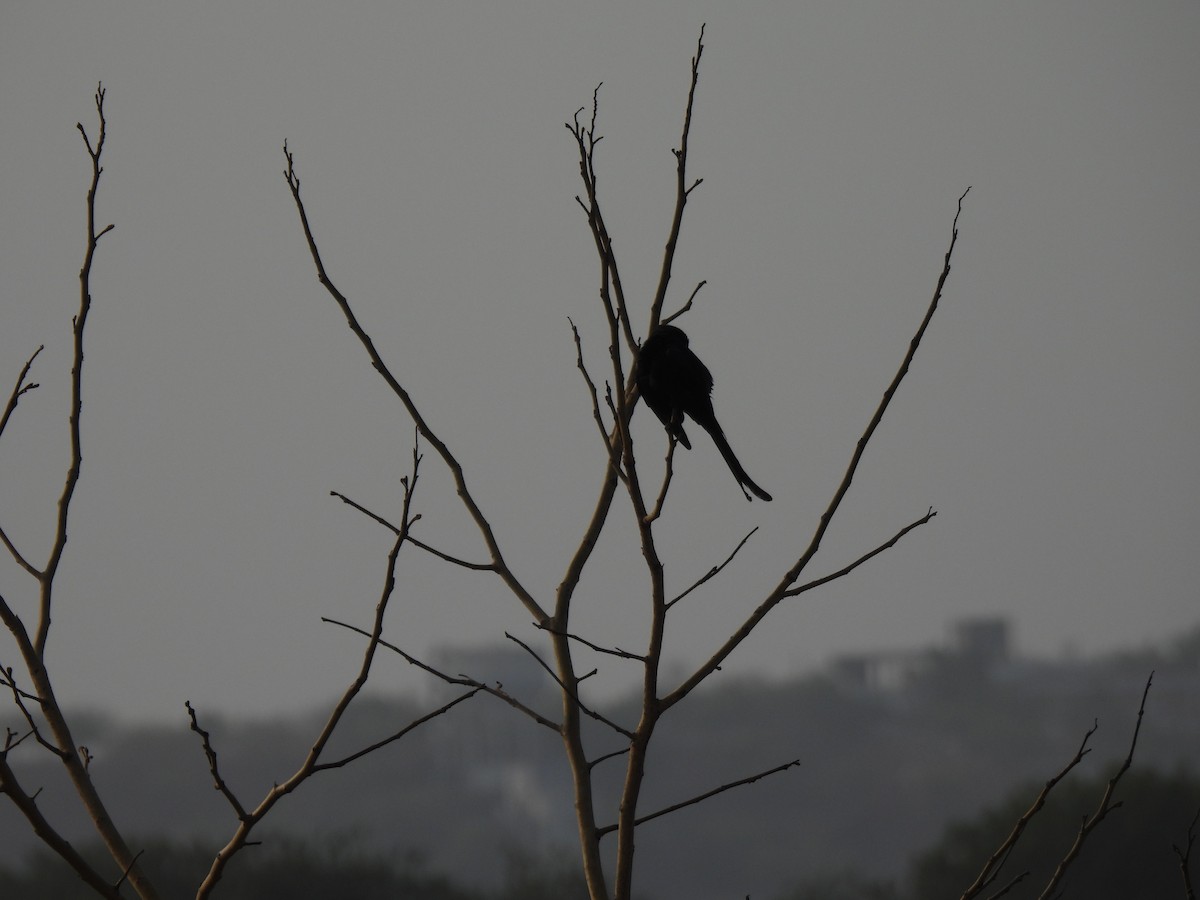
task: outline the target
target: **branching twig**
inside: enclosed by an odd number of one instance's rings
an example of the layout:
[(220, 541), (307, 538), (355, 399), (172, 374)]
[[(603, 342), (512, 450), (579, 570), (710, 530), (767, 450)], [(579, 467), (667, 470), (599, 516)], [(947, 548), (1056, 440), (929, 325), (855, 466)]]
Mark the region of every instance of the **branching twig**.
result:
[[(576, 348), (577, 366), (585, 381), (590, 396), (594, 420), (611, 463), (618, 476), (624, 480), (625, 476), (621, 468), (619, 448), (614, 441), (615, 431), (611, 434), (605, 425), (600, 411), (598, 390), (585, 365), (583, 358), (582, 340), (577, 327), (573, 321), (568, 318), (571, 327)], [(617, 415), (616, 406), (612, 396), (611, 385), (607, 385), (606, 397), (608, 406), (615, 419)]]
[[(418, 446), (414, 443), (412, 473), (402, 480), (404, 490), (399, 529), (388, 556), (384, 585), (376, 607), (373, 622), (357, 675), (336, 703), (301, 765), (287, 780), (272, 787), (254, 810), (246, 810), (229, 789), (217, 770), (216, 755), (209, 737), (196, 723), (193, 730), (200, 734), (216, 789), (222, 793), (238, 815), (239, 823), (232, 838), (217, 854), (196, 895), (197, 900), (205, 900), (214, 891), (231, 859), (250, 843), (250, 834), (280, 799), (294, 791), (316, 772), (344, 764), (351, 758), (333, 763), (322, 763), (321, 756), (349, 707), (368, 681), (375, 655), (382, 642), (381, 636), (386, 612), (395, 588), (399, 553), (408, 539), (409, 528), (418, 517), (412, 513), (412, 501), (419, 478), (419, 466), (422, 458)], [(422, 723), (444, 713), (469, 695), (465, 695), (387, 738), (353, 755), (356, 759), (395, 741)], [(385, 525), (387, 521), (343, 497), (346, 502)], [(195, 715), (189, 706), (189, 713), (195, 723)]]
[(32, 734), (36, 743), (65, 762), (64, 756), (71, 752), (62, 750), (44, 737), (32, 713), (26, 704), (27, 700), (36, 703), (40, 706), (44, 705), (42, 699), (36, 695), (22, 689), (17, 684), (12, 667), (2, 667), (3, 676), (0, 680), (0, 686), (8, 687), (12, 694), (14, 703), (26, 721), (29, 729), (26, 735), (22, 737), (21, 741)]
[(213, 778), (214, 789), (219, 791), (233, 809), (239, 821), (244, 822), (247, 818), (247, 813), (243, 805), (229, 787), (220, 773), (216, 751), (212, 745), (210, 733), (199, 725), (197, 712), (189, 701), (185, 701), (185, 706), (189, 716), (191, 730), (200, 736), (210, 772)]
[(630, 739), (634, 738), (634, 733), (585, 704), (576, 691), (567, 686), (557, 673), (527, 644), (506, 631), (504, 636), (524, 649), (550, 676), (558, 685), (561, 691), (569, 697), (574, 707), (591, 718), (606, 725), (613, 730)]
[(1196, 895), (1194, 890), (1190, 872), (1190, 862), (1191, 854), (1197, 838), (1197, 825), (1200, 821), (1200, 810), (1199, 808), (1187, 828), (1186, 835), (1186, 843), (1182, 851), (1178, 845), (1173, 844), (1172, 848), (1177, 857), (1184, 886), (1186, 900), (1195, 900)]
[(453, 476), (457, 493), (476, 525), (492, 559), (493, 569), (536, 620), (543, 621), (549, 616), (512, 571), (503, 555), (492, 527), (467, 485), (463, 468), (449, 448), (437, 435), (422, 415), (411, 397), (382, 358), (369, 334), (363, 329), (347, 299), (329, 278), (312, 231), (300, 193), (300, 180), (294, 166), (294, 156), (285, 143), (284, 152), (286, 163), (284, 174), (295, 203), (319, 280), (340, 308), (351, 330), (365, 349), (374, 368), (404, 406), (422, 438), (434, 447)]
[[(103, 845), (143, 900), (157, 900), (157, 891), (137, 865), (137, 855), (131, 851), (113, 821), (89, 773), (86, 761), (56, 698), (45, 661), (51, 621), (56, 576), (66, 547), (71, 506), (80, 477), (82, 461), (81, 421), (85, 330), (92, 305), (90, 282), (95, 252), (101, 239), (114, 225), (96, 228), (96, 200), (103, 167), (101, 162), (107, 135), (107, 123), (104, 109), (105, 89), (99, 84), (93, 98), (100, 126), (94, 143), (82, 123), (76, 123), (91, 161), (91, 176), (86, 199), (86, 246), (79, 276), (79, 306), (72, 323), (73, 341), (68, 430), (68, 468), (57, 503), (50, 549), (46, 563), (39, 569), (19, 553), (8, 535), (0, 531), (0, 540), (13, 558), (38, 581), (37, 622), (31, 637), (21, 617), (0, 596), (0, 618), (14, 638), (32, 685), (28, 697), (36, 697), (46, 730), (35, 724), (11, 676), (7, 679), (14, 689), (14, 699), (29, 723), (36, 740), (59, 759)], [(4, 778), (8, 795), (21, 810), (45, 844), (65, 859), (90, 885), (97, 885), (94, 870), (81, 868), (71, 847), (37, 811), (32, 798), (22, 793), (9, 769)], [(24, 381), (40, 347), (26, 364), (2, 416), (5, 426), (22, 395), (37, 386)], [(115, 895), (115, 889), (101, 880), (104, 896)]]
[(662, 263), (656, 294), (651, 304), (650, 317), (650, 331), (661, 322), (662, 310), (671, 277), (676, 249), (681, 230), (684, 209), (689, 195), (703, 180), (698, 178), (690, 187), (686, 183), (687, 177), (686, 166), (688, 155), (688, 145), (698, 79), (699, 65), (703, 53), (706, 24), (702, 24), (695, 54), (692, 59), (692, 74), (686, 106), (680, 146), (672, 151), (677, 160), (676, 181), (676, 204)]
[(1054, 893), (1069, 867), (1078, 856), (1086, 840), (1112, 810), (1122, 806), (1120, 801), (1112, 802), (1112, 797), (1119, 782), (1123, 776), (1131, 767), (1145, 709), (1145, 704), (1153, 679), (1152, 671), (1145, 686), (1139, 707), (1135, 726), (1127, 755), (1115, 774), (1110, 778), (1100, 802), (1094, 813), (1084, 820), (1074, 842), (1058, 865), (1038, 900), (1048, 900)]
[(669, 324), (683, 315), (692, 308), (694, 299), (702, 288), (707, 284), (707, 280), (701, 280), (694, 289), (685, 304), (678, 310), (670, 315), (663, 318), (660, 324)]
[(943, 289), (950, 272), (952, 255), (958, 236), (957, 224), (968, 189), (959, 198), (953, 223), (950, 243), (945, 255), (943, 267), (926, 313), (909, 344), (909, 349), (866, 428), (858, 441), (849, 465), (826, 510), (822, 513), (818, 526), (806, 549), (776, 587), (719, 649), (676, 689), (662, 699), (663, 709), (668, 708), (681, 700), (718, 668), (789, 591), (818, 550), (822, 539), (849, 489), (865, 450), (909, 369), (922, 339), (939, 305)]
[[(477, 571), (496, 571), (495, 565), (491, 563), (475, 563), (450, 555), (431, 546), (416, 538), (410, 532), (407, 537), (407, 542), (445, 561), (464, 568)], [(396, 534), (400, 534), (400, 529), (385, 518), (339, 492), (330, 490), (331, 495), (340, 499), (346, 504), (357, 510)], [(419, 514), (413, 516), (410, 526), (421, 518)]]
[(664, 463), (664, 476), (652, 509), (647, 512), (643, 519), (645, 524), (649, 525), (658, 519), (661, 515), (673, 476), (673, 460), (677, 445), (677, 438), (673, 433), (669, 433), (668, 448)]
[[(560, 728), (559, 724), (543, 716), (508, 693), (500, 686), (493, 686), (465, 675), (451, 676), (411, 655), (393, 643), (380, 639), (378, 643), (380, 647), (390, 650), (400, 656), (407, 662), (448, 684), (470, 688), (470, 693), (485, 692), (505, 702), (519, 711), (527, 715), (539, 724), (558, 732)], [(365, 630), (341, 621), (327, 617), (322, 617), (323, 622), (339, 626), (369, 638), (371, 634)]]
[[(978, 895), (995, 880), (1029, 823), (1043, 808), (1051, 791), (1065, 776), (1083, 761), (1084, 757), (1091, 752), (1088, 743), (1099, 727), (1095, 721), (1092, 727), (1086, 732), (1074, 756), (1058, 773), (1046, 782), (1031, 806), (1019, 819), (1008, 836), (986, 862), (975, 882), (962, 894), (960, 900), (970, 900)], [(1017, 881), (1013, 880), (1004, 890), (1008, 890)], [(1028, 872), (1020, 874), (1017, 880), (1026, 876)]]
[(40, 387), (38, 383), (27, 382), (26, 379), (36, 358), (44, 349), (44, 345), (40, 345), (25, 363), (22, 368), (3, 412), (0, 416), (0, 436), (2, 436), (12, 415), (19, 403), (20, 399), (24, 394)]

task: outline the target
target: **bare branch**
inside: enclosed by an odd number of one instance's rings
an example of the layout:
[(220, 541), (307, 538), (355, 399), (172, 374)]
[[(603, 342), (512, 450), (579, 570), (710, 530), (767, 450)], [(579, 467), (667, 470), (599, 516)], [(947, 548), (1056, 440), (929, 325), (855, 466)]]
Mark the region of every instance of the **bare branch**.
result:
[(1096, 811), (1084, 821), (1074, 843), (1060, 862), (1038, 900), (1048, 900), (1054, 893), (1069, 867), (1077, 857), (1087, 839), (1112, 810), (1120, 806), (1121, 802), (1113, 803), (1112, 797), (1119, 782), (1123, 776), (1131, 767), (1144, 714), (1146, 701), (1153, 679), (1153, 671), (1147, 679), (1139, 707), (1135, 726), (1127, 755), (1118, 770), (1110, 779)]
[(532, 623), (536, 626), (553, 634), (564, 636), (597, 652), (619, 658), (644, 662), (646, 657), (622, 649), (618, 647), (605, 647), (594, 643), (578, 635), (569, 632), (558, 630), (549, 625), (539, 627), (537, 623)]
[(668, 432), (668, 447), (667, 454), (664, 460), (664, 476), (653, 507), (643, 516), (643, 522), (649, 526), (661, 516), (670, 485), (673, 479), (673, 460), (677, 445), (677, 439), (674, 433)]
[(593, 768), (605, 761), (622, 756), (627, 755), (630, 747), (626, 746), (614, 751), (609, 752), (597, 757), (589, 762), (589, 769)]
[(438, 708), (414, 720), (398, 731), (383, 739), (367, 746), (343, 758), (333, 761), (314, 765), (313, 772), (342, 767), (401, 739), (411, 732), (446, 713), (459, 704), (470, 699), (483, 688), (479, 687), (461, 694)]
[(435, 448), (453, 477), (458, 495), (472, 518), (486, 545), (496, 573), (538, 622), (547, 619), (548, 615), (510, 569), (489, 521), (469, 490), (461, 464), (424, 418), (409, 394), (391, 371), (377, 350), (372, 339), (360, 324), (347, 299), (329, 278), (314, 237), (300, 193), (300, 180), (294, 165), (294, 156), (285, 143), (284, 152), (286, 163), (284, 174), (296, 206), (319, 280), (340, 308), (351, 330), (365, 349), (374, 368), (404, 406), (423, 439)]
[[(555, 671), (527, 644), (510, 633), (505, 632), (505, 637), (522, 647), (551, 677), (558, 685), (562, 692), (569, 697), (573, 705), (581, 712), (597, 721), (602, 723), (618, 733), (630, 739), (634, 738), (634, 733), (586, 705), (579, 696), (578, 692), (569, 688)], [(589, 676), (583, 676), (576, 680), (581, 680)]]
[[(594, 420), (611, 463), (619, 477), (625, 478), (620, 462), (620, 451), (614, 440), (616, 433), (611, 434), (605, 425), (600, 411), (598, 391), (584, 363), (581, 336), (574, 322), (568, 318), (572, 331), (577, 353), (577, 367), (581, 372), (589, 391), (592, 407)], [(606, 384), (606, 394), (607, 404), (615, 419), (618, 414), (612, 394), (611, 385)]]
[[(68, 431), (68, 467), (58, 501), (47, 563), (39, 570), (22, 556), (5, 533), (1, 541), (17, 562), (38, 580), (37, 624), (31, 639), (23, 621), (0, 596), (0, 618), (13, 636), (32, 684), (30, 696), (36, 696), (45, 724), (45, 734), (35, 725), (21, 693), (13, 694), (39, 743), (58, 757), (109, 855), (126, 873), (134, 889), (143, 900), (157, 900), (157, 891), (137, 866), (137, 856), (128, 847), (112, 819), (89, 774), (85, 760), (58, 703), (45, 662), (56, 574), (66, 547), (70, 509), (80, 475), (82, 459), (81, 442), (83, 340), (92, 303), (90, 280), (95, 252), (101, 237), (114, 227), (96, 228), (96, 200), (102, 169), (101, 161), (108, 130), (104, 109), (105, 89), (99, 85), (93, 98), (100, 126), (94, 143), (81, 123), (76, 124), (91, 160), (92, 174), (86, 197), (86, 247), (79, 275), (80, 284), (79, 307), (73, 319), (73, 342)], [(20, 808), (26, 799), (31, 802), (22, 810), (44, 841), (79, 870), (72, 855), (66, 854), (28, 797), (14, 783), (9, 795)], [(36, 353), (30, 358), (6, 407), (5, 424), (20, 395), (34, 388), (24, 382)], [(83, 879), (92, 884), (91, 876), (80, 870)]]
[[(124, 900), (118, 887), (107, 882), (43, 816), (35, 801), (35, 795), (30, 795), (23, 790), (7, 760), (7, 753), (0, 753), (0, 793), (6, 794), (28, 822), (36, 836), (74, 870), (81, 880), (99, 895), (110, 900)], [(133, 855), (130, 864), (137, 859)]]
[[(92, 303), (90, 279), (94, 256), (100, 237), (114, 226), (109, 226), (98, 234), (96, 229), (95, 206), (100, 177), (103, 170), (100, 162), (107, 133), (107, 126), (104, 110), (105, 91), (100, 84), (95, 95), (95, 104), (99, 120), (99, 132), (94, 148), (83, 125), (76, 123), (92, 161), (92, 177), (86, 201), (87, 240), (84, 259), (80, 272), (80, 307), (73, 320), (74, 339), (69, 424), (70, 446), (70, 464), (58, 505), (58, 512), (52, 549), (48, 560), (41, 573), (41, 598), (38, 624), (34, 644), (39, 657), (44, 655), (50, 625), (53, 580), (65, 549), (70, 506), (80, 475), (82, 462), (81, 439), (83, 353), (83, 338)], [(141, 879), (135, 876), (133, 882), (136, 888)]]
[(1009, 893), (1028, 876), (1029, 872), (1024, 872), (1015, 876), (998, 891), (988, 896), (988, 900), (998, 900)]
[(41, 385), (37, 383), (26, 382), (26, 379), (36, 358), (44, 349), (44, 345), (40, 345), (23, 365), (4, 410), (0, 417), (0, 436), (2, 436), (12, 415), (19, 403), (20, 399), (24, 394), (36, 389)]
[[(345, 763), (321, 764), (321, 756), (348, 708), (368, 681), (376, 652), (382, 641), (381, 637), (385, 615), (395, 588), (399, 553), (408, 539), (409, 528), (417, 517), (412, 512), (412, 504), (422, 458), (418, 444), (414, 442), (411, 474), (401, 480), (404, 488), (400, 524), (388, 557), (383, 589), (376, 605), (373, 622), (357, 675), (338, 700), (301, 765), (287, 780), (274, 786), (253, 810), (247, 811), (227, 787), (217, 768), (216, 756), (208, 736), (196, 723), (193, 729), (201, 735), (216, 789), (220, 791), (238, 814), (239, 823), (232, 838), (217, 854), (196, 895), (197, 900), (204, 900), (214, 891), (231, 859), (250, 843), (249, 837), (253, 829), (270, 811), (278, 801), (298, 788), (315, 773)], [(391, 743), (411, 731), (415, 724), (356, 754), (355, 758)], [(385, 520), (343, 497), (346, 502), (386, 525)], [(423, 717), (425, 722), (457, 704), (451, 703), (436, 713)]]
[(595, 162), (595, 148), (603, 138), (596, 135), (598, 112), (598, 95), (601, 85), (597, 85), (593, 95), (593, 105), (590, 125), (584, 126), (578, 118), (582, 108), (576, 112), (573, 123), (565, 123), (576, 142), (579, 155), (580, 174), (585, 186), (587, 202), (577, 195), (576, 200), (586, 213), (601, 264), (601, 284), (600, 297), (610, 329), (610, 351), (618, 368), (620, 344), (619, 334), (623, 334), (626, 347), (631, 351), (636, 347), (619, 269), (608, 229), (598, 201)]
[(958, 236), (957, 224), (968, 189), (959, 198), (953, 223), (950, 243), (945, 255), (943, 267), (932, 298), (924, 317), (910, 343), (909, 348), (899, 368), (856, 446), (849, 465), (827, 508), (822, 514), (817, 528), (808, 546), (780, 582), (743, 623), (708, 660), (672, 692), (661, 700), (665, 709), (678, 702), (718, 668), (763, 619), (784, 597), (819, 549), (821, 541), (849, 489), (866, 448), (909, 369), (921, 341), (939, 305), (943, 289), (950, 272), (952, 255)]
[(120, 887), (128, 880), (132, 868), (143, 854), (145, 850), (139, 850), (133, 857), (129, 864), (122, 873), (121, 877), (116, 883), (114, 887), (119, 891)]
[(495, 564), (472, 562), (446, 553), (410, 535), (409, 542), (420, 549), (449, 563), (469, 570), (494, 572), (498, 571)]
[[(493, 563), (475, 563), (451, 555), (437, 549), (414, 537), (410, 533), (407, 537), (407, 542), (445, 561), (461, 567), (477, 571), (497, 571)], [(330, 494), (340, 499), (346, 504), (357, 510), (396, 534), (400, 534), (400, 529), (384, 517), (376, 513), (337, 491), (330, 490)], [(411, 521), (410, 525), (421, 518), (418, 513)]]
[(37, 567), (30, 563), (16, 547), (2, 527), (0, 527), (0, 541), (18, 565), (29, 573), (35, 578), (40, 580), (43, 573)]
[[(742, 779), (727, 783), (690, 799), (680, 802), (635, 819), (633, 825), (638, 826), (657, 818), (699, 803), (719, 794), (734, 788), (754, 783), (773, 774), (779, 773), (800, 765), (800, 760), (797, 759)], [(598, 829), (599, 835), (603, 836), (616, 830), (620, 826), (613, 824)]]
[[(396, 645), (380, 638), (378, 642), (380, 647), (390, 650), (400, 656), (407, 662), (448, 684), (461, 686), (469, 688), (472, 695), (476, 691), (487, 693), (505, 702), (519, 711), (527, 715), (539, 724), (558, 732), (560, 728), (559, 724), (546, 718), (507, 693), (501, 685), (493, 686), (466, 675), (451, 676), (411, 655)], [(341, 627), (369, 638), (371, 636), (368, 631), (338, 620), (322, 616), (323, 622)]]
[(931, 506), (926, 515), (904, 527), (885, 543), (868, 552), (840, 570), (823, 577), (786, 591), (784, 596), (789, 597), (798, 595), (844, 576), (877, 555), (892, 547), (911, 531), (929, 522), (937, 513)]
[(401, 534), (401, 529), (396, 526), (386, 519), (378, 514), (370, 510), (343, 494), (335, 490), (331, 490), (330, 495), (338, 498), (348, 505), (355, 509), (374, 521), (382, 525), (396, 535)]
[[(1087, 745), (1098, 728), (1098, 723), (1094, 723), (1084, 736), (1074, 756), (1058, 773), (1046, 782), (1031, 806), (1020, 818), (1008, 836), (986, 862), (975, 882), (962, 894), (960, 900), (969, 900), (977, 896), (997, 878), (1013, 849), (1021, 837), (1029, 823), (1043, 808), (1051, 791), (1067, 774), (1080, 764), (1086, 755), (1091, 752)], [(1029, 873), (1025, 872), (1012, 881), (1001, 893), (992, 896), (999, 897)]]
[(196, 711), (189, 701), (185, 701), (185, 705), (190, 721), (190, 729), (200, 736), (203, 748), (214, 783), (214, 789), (220, 792), (233, 809), (239, 821), (245, 822), (248, 816), (246, 810), (220, 774), (218, 763), (217, 754), (211, 742), (211, 737), (209, 732), (200, 726)]
[(42, 706), (44, 705), (42, 699), (36, 695), (20, 688), (17, 684), (12, 667), (7, 666), (2, 668), (3, 676), (0, 680), (0, 686), (7, 687), (12, 694), (14, 704), (18, 709), (27, 723), (29, 730), (20, 740), (4, 748), (7, 750), (23, 741), (26, 737), (33, 736), (36, 743), (63, 761), (71, 751), (61, 749), (44, 737), (34, 716), (26, 704), (27, 700)]
[(1200, 808), (1187, 827), (1185, 848), (1181, 850), (1178, 845), (1173, 844), (1172, 848), (1179, 860), (1179, 865), (1184, 886), (1186, 900), (1195, 900), (1196, 895), (1194, 890), (1190, 872), (1190, 861), (1192, 850), (1196, 842), (1197, 830), (1197, 825), (1200, 821)]
[(718, 565), (713, 567), (703, 576), (680, 594), (666, 603), (666, 608), (670, 609), (673, 605), (683, 599), (689, 594), (719, 574), (724, 568), (728, 566), (753, 535), (758, 531), (760, 527), (756, 526), (744, 536), (724, 561)]
[(699, 64), (703, 53), (706, 24), (702, 24), (695, 54), (692, 59), (692, 71), (679, 148), (672, 151), (676, 158), (677, 191), (675, 208), (666, 245), (656, 293), (651, 305), (649, 332), (661, 322), (662, 310), (672, 273), (674, 257), (681, 229), (684, 210), (689, 194), (701, 182), (698, 181), (690, 187), (686, 186), (687, 174), (688, 144), (698, 82)]
[(686, 302), (680, 309), (668, 316), (662, 319), (661, 324), (669, 324), (683, 315), (692, 308), (694, 299), (702, 288), (707, 284), (707, 280), (701, 280), (694, 289)]

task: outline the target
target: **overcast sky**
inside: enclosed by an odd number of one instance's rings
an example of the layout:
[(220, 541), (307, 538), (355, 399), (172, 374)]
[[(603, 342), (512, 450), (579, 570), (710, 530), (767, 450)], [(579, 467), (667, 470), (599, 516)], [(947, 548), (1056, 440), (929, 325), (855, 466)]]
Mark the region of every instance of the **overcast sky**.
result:
[[(834, 571), (935, 506), (938, 518), (844, 581), (779, 607), (719, 675), (805, 672), (848, 650), (917, 647), (942, 640), (948, 621), (978, 614), (1010, 617), (1021, 652), (1043, 656), (1165, 641), (1200, 622), (1195, 561), (1200, 541), (1200, 295), (1200, 4), (1177, 2), (825, 2), (147, 3), (5, 3), (0, 18), (0, 380), (5, 394), (37, 345), (36, 381), (0, 442), (0, 523), (29, 557), (44, 561), (65, 468), (71, 315), (76, 310), (89, 162), (74, 123), (96, 129), (92, 92), (104, 81), (110, 130), (97, 216), (117, 226), (100, 244), (87, 344), (83, 474), (55, 607), (49, 659), (61, 699), (141, 718), (182, 718), (182, 702), (253, 715), (311, 705), (338, 692), (357, 664), (361, 639), (319, 621), (324, 614), (366, 625), (381, 587), (389, 534), (328, 495), (332, 489), (396, 516), (413, 430), (317, 281), (282, 173), (284, 138), (296, 153), (307, 207), (328, 268), (433, 426), (458, 454), (515, 570), (546, 606), (591, 512), (605, 466), (567, 321), (579, 323), (594, 372), (602, 378), (605, 334), (597, 301), (598, 267), (580, 208), (577, 157), (563, 124), (600, 89), (600, 187), (627, 289), (644, 324), (672, 209), (674, 158), (697, 33), (708, 22), (692, 138), (691, 175), (705, 179), (689, 204), (668, 308), (708, 281), (683, 325), (716, 378), (715, 409), (747, 469), (776, 502), (747, 504), (706, 438), (682, 456), (660, 536), (671, 588), (686, 587), (757, 525), (761, 529), (732, 567), (672, 613), (667, 652), (677, 668), (700, 661), (745, 617), (805, 546), (928, 302), (948, 243), (957, 198), (970, 185), (945, 301), (809, 574)], [(528, 615), (494, 579), (448, 568), (406, 552), (386, 637), (421, 655), (440, 645), (535, 637)], [(645, 587), (627, 503), (619, 504), (577, 601), (577, 631), (634, 650), (644, 643)], [(422, 538), (460, 557), (485, 557), (432, 453), (417, 496)], [(634, 419), (644, 472), (657, 471), (666, 436), (645, 410)], [(0, 591), (29, 614), (32, 582), (5, 558)], [(425, 684), (401, 663), (382, 660), (375, 684), (391, 691)], [(636, 674), (602, 658), (598, 687), (620, 689)], [(17, 663), (11, 641), (2, 641), (0, 662)]]

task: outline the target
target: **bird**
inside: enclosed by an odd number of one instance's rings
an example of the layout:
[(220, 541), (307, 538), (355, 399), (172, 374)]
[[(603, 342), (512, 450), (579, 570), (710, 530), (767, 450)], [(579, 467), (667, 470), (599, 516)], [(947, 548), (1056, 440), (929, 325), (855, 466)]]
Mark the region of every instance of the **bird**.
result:
[(688, 336), (677, 326), (665, 324), (658, 326), (643, 343), (637, 357), (635, 381), (641, 396), (672, 436), (687, 449), (691, 449), (691, 443), (683, 427), (683, 419), (685, 415), (708, 432), (748, 500), (752, 499), (747, 490), (764, 501), (771, 501), (772, 497), (752, 480), (740, 464), (715, 416), (711, 398), (713, 378), (709, 370), (690, 348)]

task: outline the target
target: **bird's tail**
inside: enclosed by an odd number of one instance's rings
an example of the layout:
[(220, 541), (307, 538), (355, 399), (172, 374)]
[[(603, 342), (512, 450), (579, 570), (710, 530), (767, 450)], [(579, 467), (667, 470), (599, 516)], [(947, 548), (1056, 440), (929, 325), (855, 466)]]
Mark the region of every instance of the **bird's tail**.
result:
[(729, 444), (723, 433), (719, 428), (711, 429), (710, 433), (718, 449), (743, 490), (747, 489), (756, 496), (765, 501), (771, 501), (773, 497), (756, 484), (744, 470)]

